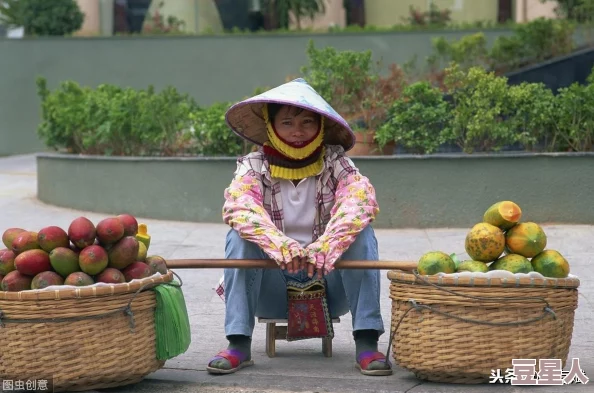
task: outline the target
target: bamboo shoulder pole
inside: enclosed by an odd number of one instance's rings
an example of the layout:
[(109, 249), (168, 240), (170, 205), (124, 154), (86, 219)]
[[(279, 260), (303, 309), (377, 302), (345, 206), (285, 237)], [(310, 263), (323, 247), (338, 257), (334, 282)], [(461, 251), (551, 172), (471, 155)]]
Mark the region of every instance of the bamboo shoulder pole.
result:
[[(270, 259), (257, 260), (251, 259), (174, 259), (165, 261), (170, 269), (193, 269), (216, 268), (279, 268), (276, 262)], [(417, 268), (417, 261), (386, 261), (342, 260), (335, 263), (335, 269), (374, 269), (411, 271)]]

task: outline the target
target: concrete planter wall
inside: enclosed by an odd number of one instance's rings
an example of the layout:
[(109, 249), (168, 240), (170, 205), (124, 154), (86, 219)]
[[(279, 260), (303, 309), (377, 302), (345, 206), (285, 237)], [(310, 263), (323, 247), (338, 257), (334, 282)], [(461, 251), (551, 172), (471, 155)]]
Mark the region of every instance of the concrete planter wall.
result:
[(576, 82), (582, 84), (586, 84), (588, 77), (592, 71), (592, 66), (594, 63), (594, 49), (588, 48), (565, 56), (561, 56), (532, 66), (509, 73), (506, 76), (509, 84), (516, 85), (526, 82), (531, 83), (542, 83), (556, 94), (559, 88), (567, 87)]
[[(375, 224), (376, 228), (468, 227), (482, 220), (484, 210), (498, 200), (513, 200), (523, 208), (523, 220), (544, 223), (591, 224), (594, 220), (594, 205), (591, 200), (594, 193), (594, 153), (564, 153), (542, 154), (512, 153), (496, 155), (453, 155), (354, 157), (353, 161), (375, 186), (381, 211)], [(235, 167), (235, 158), (148, 158), (77, 156), (54, 154), (40, 154), (37, 159), (38, 173), (38, 196), (41, 201), (58, 206), (110, 214), (125, 212), (148, 218), (201, 222), (220, 223), (224, 189), (230, 183)]]

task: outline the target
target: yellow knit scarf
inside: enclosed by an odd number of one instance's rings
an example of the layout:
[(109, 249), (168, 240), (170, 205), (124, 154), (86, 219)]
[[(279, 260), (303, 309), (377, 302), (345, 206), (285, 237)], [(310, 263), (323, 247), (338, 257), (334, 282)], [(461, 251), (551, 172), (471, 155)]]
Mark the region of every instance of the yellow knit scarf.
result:
[(297, 147), (291, 146), (281, 140), (272, 125), (269, 118), (268, 107), (264, 104), (263, 111), (263, 116), (266, 126), (269, 142), (264, 142), (264, 154), (271, 149), (277, 153), (266, 155), (270, 165), (271, 177), (293, 180), (301, 179), (316, 175), (322, 170), (325, 148), (321, 147), (324, 137), (324, 117), (321, 115), (320, 131), (314, 140), (302, 147)]

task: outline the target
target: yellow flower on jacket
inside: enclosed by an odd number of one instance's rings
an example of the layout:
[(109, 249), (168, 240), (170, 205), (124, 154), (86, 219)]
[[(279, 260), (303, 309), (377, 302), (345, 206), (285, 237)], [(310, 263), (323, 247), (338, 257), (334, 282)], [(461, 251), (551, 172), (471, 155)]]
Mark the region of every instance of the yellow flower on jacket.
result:
[(321, 246), (321, 251), (324, 253), (328, 253), (329, 249), (330, 249), (329, 244), (327, 241), (324, 241)]
[(255, 228), (254, 231), (254, 235), (258, 236), (262, 235), (267, 231), (263, 228)]
[(231, 189), (229, 192), (230, 195), (235, 199), (239, 198), (243, 193), (242, 191), (234, 189)]
[(360, 200), (365, 200), (367, 198), (367, 194), (365, 190), (361, 189), (359, 189), (355, 194), (356, 197)]
[(362, 226), (362, 222), (360, 218), (359, 217), (355, 217), (352, 221), (352, 222), (356, 227), (360, 227)]
[(240, 190), (243, 192), (245, 192), (250, 190), (254, 187), (250, 184), (245, 184), (240, 187)]
[(262, 206), (253, 206), (252, 209), (255, 213), (259, 215), (263, 215), (265, 212), (264, 208), (260, 207)]

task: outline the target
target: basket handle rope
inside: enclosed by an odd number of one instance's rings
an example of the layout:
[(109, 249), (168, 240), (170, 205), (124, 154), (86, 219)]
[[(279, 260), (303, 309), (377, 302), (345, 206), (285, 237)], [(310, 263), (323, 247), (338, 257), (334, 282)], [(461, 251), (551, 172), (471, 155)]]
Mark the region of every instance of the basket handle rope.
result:
[(386, 353), (386, 361), (388, 361), (391, 348), (395, 335), (401, 323), (409, 312), (413, 310), (420, 311), (424, 309), (428, 310), (444, 316), (460, 320), (465, 322), (493, 326), (518, 326), (533, 323), (543, 319), (550, 314), (556, 320), (557, 318), (555, 312), (551, 309), (547, 300), (540, 297), (482, 297), (463, 294), (440, 286), (430, 282), (418, 274), (416, 269), (411, 272), (417, 279), (440, 290), (456, 296), (482, 301), (491, 302), (521, 301), (534, 300), (544, 303), (543, 312), (540, 316), (520, 321), (512, 322), (493, 322), (476, 320), (462, 317), (441, 311), (433, 307), (417, 303), (415, 299), (409, 299), (410, 306), (403, 314), (394, 328), (390, 332), (388, 347)]
[[(113, 315), (122, 313), (129, 318), (130, 331), (134, 333), (135, 323), (134, 314), (131, 305), (135, 298), (145, 289), (154, 283), (150, 282), (143, 285), (136, 291), (127, 304), (127, 305), (115, 310), (95, 315), (70, 317), (58, 318), (44, 318), (22, 319), (15, 319), (5, 318), (2, 310), (0, 310), (0, 327), (4, 328), (6, 323), (52, 323), (69, 322), (104, 318)], [(183, 283), (180, 277), (174, 271), (170, 271), (179, 279), (179, 284), (173, 281), (166, 284), (181, 287)]]

